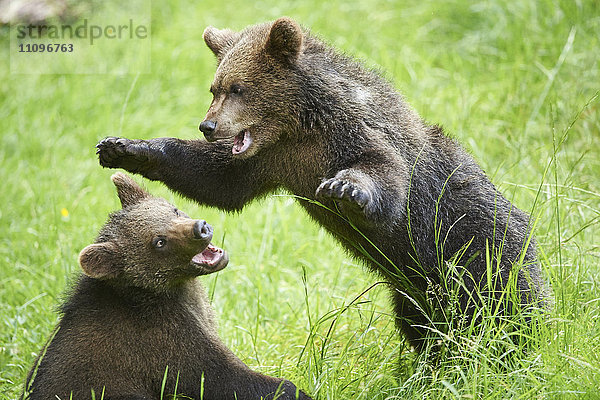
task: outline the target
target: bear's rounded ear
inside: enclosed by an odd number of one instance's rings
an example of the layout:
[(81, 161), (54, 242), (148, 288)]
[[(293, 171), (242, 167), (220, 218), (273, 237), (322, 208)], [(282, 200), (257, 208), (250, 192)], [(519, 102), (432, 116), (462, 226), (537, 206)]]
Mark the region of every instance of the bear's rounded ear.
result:
[(117, 277), (121, 270), (120, 264), (121, 258), (119, 255), (116, 244), (112, 242), (104, 242), (89, 245), (82, 250), (79, 255), (79, 263), (84, 273), (92, 278), (99, 279), (105, 279)]
[(151, 195), (141, 188), (134, 180), (124, 173), (118, 172), (111, 176), (111, 179), (117, 189), (118, 196), (121, 202), (123, 209), (140, 201), (151, 196)]
[(239, 41), (240, 35), (239, 33), (228, 29), (219, 29), (209, 26), (203, 31), (203, 38), (206, 44), (216, 56), (219, 64), (223, 57), (232, 46)]
[(295, 62), (302, 48), (303, 36), (302, 28), (293, 20), (287, 17), (283, 17), (276, 20), (273, 24), (269, 33), (266, 44), (266, 50), (268, 54), (277, 59), (289, 63)]

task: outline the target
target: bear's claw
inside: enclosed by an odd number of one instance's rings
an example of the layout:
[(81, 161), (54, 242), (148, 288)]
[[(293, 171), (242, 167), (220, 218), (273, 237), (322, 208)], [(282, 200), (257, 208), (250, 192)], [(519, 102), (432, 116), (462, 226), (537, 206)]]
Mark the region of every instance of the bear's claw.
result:
[(141, 172), (146, 169), (149, 158), (150, 149), (148, 143), (142, 140), (132, 140), (124, 138), (108, 137), (99, 142), (96, 146), (96, 153), (98, 156), (100, 165), (106, 168), (122, 168), (130, 172), (135, 173)]
[(316, 197), (319, 199), (330, 199), (338, 201), (343, 201), (354, 204), (364, 211), (365, 208), (371, 199), (370, 193), (363, 189), (354, 183), (349, 181), (336, 178), (333, 178), (323, 181), (316, 191)]

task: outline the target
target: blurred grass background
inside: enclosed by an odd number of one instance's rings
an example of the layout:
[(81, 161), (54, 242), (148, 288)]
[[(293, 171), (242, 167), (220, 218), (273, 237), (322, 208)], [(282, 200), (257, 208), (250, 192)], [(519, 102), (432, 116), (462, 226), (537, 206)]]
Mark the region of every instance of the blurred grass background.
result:
[[(197, 128), (212, 98), (208, 92), (216, 61), (200, 37), (206, 25), (236, 29), (288, 14), (330, 43), (383, 72), (427, 121), (440, 124), (470, 151), (509, 199), (539, 219), (537, 235), (544, 271), (552, 285), (557, 304), (530, 351), (513, 370), (499, 367), (493, 358), (478, 350), (471, 358), (432, 365), (410, 353), (393, 328), (386, 292), (381, 285), (359, 297), (377, 279), (358, 265), (287, 196), (275, 196), (251, 205), (239, 214), (227, 214), (180, 199), (160, 185), (139, 179), (151, 192), (169, 199), (190, 215), (208, 220), (215, 228), (215, 241), (230, 251), (230, 266), (219, 274), (203, 278), (219, 317), (221, 337), (245, 363), (262, 372), (289, 378), (317, 399), (458, 398), (600, 398), (600, 102), (595, 96), (600, 88), (600, 4), (596, 1), (383, 1), (212, 1), (155, 1), (152, 5), (152, 73), (137, 75), (10, 75), (8, 28), (0, 27), (0, 232), (0, 399), (18, 398), (24, 378), (57, 320), (56, 308), (73, 274), (78, 271), (77, 252), (93, 241), (108, 212), (118, 208), (118, 201), (109, 178), (113, 171), (100, 169), (94, 153), (96, 141), (111, 134), (141, 139), (164, 136), (200, 138)], [(119, 63), (119, 54), (104, 54), (108, 62)], [(534, 199), (541, 184), (541, 195), (534, 209)], [(358, 300), (343, 313), (339, 312), (358, 296)]]

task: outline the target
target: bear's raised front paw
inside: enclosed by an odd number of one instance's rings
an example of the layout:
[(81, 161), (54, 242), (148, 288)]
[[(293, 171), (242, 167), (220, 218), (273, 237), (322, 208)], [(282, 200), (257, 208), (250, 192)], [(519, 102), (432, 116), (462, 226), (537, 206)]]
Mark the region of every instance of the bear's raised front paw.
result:
[(132, 140), (124, 138), (108, 137), (99, 142), (96, 147), (100, 165), (107, 168), (122, 168), (133, 173), (140, 173), (145, 171), (148, 167), (150, 152), (148, 142), (141, 140)]
[(342, 201), (353, 204), (359, 208), (363, 213), (371, 200), (371, 194), (366, 190), (362, 188), (358, 185), (348, 180), (334, 178), (323, 181), (316, 191), (316, 195), (317, 199), (330, 199), (338, 201)]

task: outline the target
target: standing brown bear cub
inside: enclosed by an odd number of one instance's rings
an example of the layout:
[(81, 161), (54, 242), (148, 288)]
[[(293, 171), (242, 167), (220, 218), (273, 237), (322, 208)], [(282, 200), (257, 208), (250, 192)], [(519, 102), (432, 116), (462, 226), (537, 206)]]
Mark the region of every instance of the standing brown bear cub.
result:
[(81, 251), (79, 261), (83, 272), (61, 310), (62, 318), (28, 376), (23, 399), (91, 399), (93, 390), (96, 399), (115, 400), (157, 400), (163, 398), (273, 400), (309, 399), (290, 382), (253, 372), (218, 339), (212, 308), (202, 287), (195, 277), (224, 269), (228, 262), (227, 252), (211, 244), (212, 228), (204, 220), (193, 220), (163, 199), (152, 197), (124, 174), (118, 172), (112, 178), (124, 209), (112, 214), (100, 232), (96, 242)]
[[(353, 60), (336, 52), (289, 18), (249, 27), (241, 32), (206, 28), (203, 38), (219, 62), (211, 89), (214, 99), (200, 128), (208, 141), (165, 138), (142, 140), (106, 138), (97, 145), (101, 166), (124, 169), (165, 183), (168, 187), (196, 201), (228, 210), (239, 210), (251, 200), (282, 188), (300, 197), (321, 202), (325, 208), (312, 201), (300, 201), (310, 216), (334, 235), (355, 256), (362, 259), (390, 283), (398, 325), (415, 347), (421, 349), (428, 336), (437, 336), (449, 317), (444, 309), (453, 298), (465, 321), (477, 321), (484, 313), (482, 303), (502, 315), (510, 315), (520, 306), (527, 308), (544, 302), (544, 284), (536, 257), (535, 242), (531, 237), (530, 218), (500, 194), (471, 156), (437, 127), (426, 124), (385, 80)], [(450, 286), (456, 281), (456, 296), (446, 292), (441, 298), (430, 295)]]

